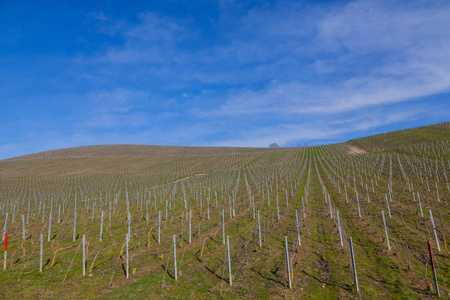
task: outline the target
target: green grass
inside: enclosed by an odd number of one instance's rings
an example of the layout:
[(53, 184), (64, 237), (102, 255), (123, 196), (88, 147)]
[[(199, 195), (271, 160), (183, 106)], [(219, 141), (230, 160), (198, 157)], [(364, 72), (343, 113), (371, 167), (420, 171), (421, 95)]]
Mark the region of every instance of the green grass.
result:
[[(361, 298), (370, 299), (417, 299), (433, 297), (435, 287), (427, 288), (432, 279), (429, 266), (425, 282), (425, 266), (428, 260), (426, 242), (430, 236), (443, 278), (450, 278), (450, 260), (442, 238), (450, 237), (449, 191), (444, 180), (445, 174), (450, 177), (450, 167), (444, 171), (450, 157), (448, 148), (449, 130), (444, 124), (359, 139), (343, 144), (304, 148), (272, 149), (200, 148), (154, 148), (123, 146), (76, 148), (38, 154), (19, 159), (0, 161), (0, 202), (9, 212), (7, 231), (9, 235), (8, 267), (0, 276), (5, 287), (0, 293), (0, 298), (105, 298), (124, 299), (139, 298), (190, 299), (194, 298), (243, 299), (303, 298), (312, 299)], [(125, 262), (124, 255), (119, 258), (127, 230), (126, 189), (131, 210), (130, 278), (126, 279), (122, 266)], [(233, 286), (229, 286), (229, 277), (226, 261), (226, 249), (222, 242), (221, 212), (223, 208), (226, 216), (226, 234), (230, 236), (231, 247)], [(244, 177), (244, 171), (255, 202), (255, 209), (261, 213), (263, 245), (259, 248), (257, 222), (254, 218)], [(348, 239), (353, 238), (361, 296), (357, 294), (353, 282)], [(81, 246), (77, 251), (83, 232), (88, 240), (87, 276), (81, 277)], [(285, 257), (284, 236), (288, 237), (293, 277), (291, 290), (286, 287), (288, 281)], [(188, 244), (188, 223), (185, 217), (182, 181), (188, 205), (192, 212), (193, 244)], [(420, 193), (425, 217), (421, 218), (403, 173)], [(388, 218), (384, 194), (389, 190), (390, 158), (392, 156), (392, 219)], [(437, 251), (428, 212), (430, 208), (433, 212), (441, 241), (441, 252)], [(44, 271), (39, 273), (39, 246), (35, 247), (40, 233), (44, 234)], [(178, 281), (174, 280), (172, 237), (175, 233), (177, 239)], [(380, 210), (386, 213), (391, 249), (387, 250)], [(303, 219), (301, 200), (310, 174), (306, 219)], [(22, 244), (22, 228), (21, 215), (27, 213), (30, 200), (30, 221), (26, 226), (26, 239)], [(344, 236), (344, 249), (340, 245), (336, 216), (337, 208), (340, 213)], [(77, 193), (77, 241), (72, 241), (75, 193)], [(48, 215), (53, 200), (52, 242), (47, 242)], [(157, 212), (162, 211), (162, 243), (157, 243)], [(295, 219), (296, 208), (300, 218), (302, 245), (298, 247)], [(100, 192), (104, 214), (103, 242), (99, 242), (100, 220)], [(330, 196), (335, 219), (331, 219), (321, 184)], [(370, 151), (363, 155), (354, 155), (348, 151), (349, 145)], [(57, 205), (64, 205), (63, 223), (56, 223)], [(228, 197), (235, 198), (235, 215), (230, 219)], [(358, 216), (354, 186), (358, 189), (362, 218)], [(39, 213), (39, 202), (46, 203), (45, 223)], [(441, 202), (437, 201), (434, 181), (438, 181)], [(209, 221), (206, 206), (209, 191), (211, 195)], [(109, 200), (114, 209), (109, 230)], [(278, 193), (281, 219), (277, 218), (276, 201)], [(345, 199), (344, 189), (348, 176), (348, 204)], [(369, 185), (371, 203), (367, 201), (365, 184)], [(447, 290), (440, 276), (441, 295)], [(4, 224), (5, 212), (0, 212), (0, 224)], [(60, 248), (55, 257), (55, 264), (51, 266), (54, 251)], [(267, 205), (267, 189), (270, 189), (270, 206)], [(147, 201), (150, 221), (145, 220)], [(92, 202), (97, 203), (92, 221)], [(168, 220), (165, 220), (166, 200), (168, 204)], [(430, 181), (430, 192), (426, 186), (425, 177)], [(218, 195), (218, 208), (215, 202), (215, 191)], [(286, 206), (286, 189), (290, 205)], [(148, 233), (153, 226), (148, 244)], [(375, 191), (370, 188), (373, 179)], [(12, 224), (13, 210), (16, 214)], [(89, 197), (89, 212), (86, 206)]]

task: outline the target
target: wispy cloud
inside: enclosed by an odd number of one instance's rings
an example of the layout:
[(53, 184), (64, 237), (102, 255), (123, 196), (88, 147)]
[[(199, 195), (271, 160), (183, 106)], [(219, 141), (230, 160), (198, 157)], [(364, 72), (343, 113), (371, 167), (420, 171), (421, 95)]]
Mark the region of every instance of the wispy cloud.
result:
[[(316, 19), (317, 34), (308, 41), (303, 47), (316, 53), (316, 58), (303, 63), (314, 67), (304, 66), (308, 74), (302, 69), (298, 70), (299, 76), (308, 76), (308, 80), (283, 80), (275, 79), (261, 88), (235, 90), (224, 97), (224, 103), (219, 107), (203, 114), (251, 114), (272, 112), (282, 114), (308, 114), (312, 113), (325, 114), (353, 111), (367, 107), (383, 105), (412, 100), (425, 96), (450, 91), (450, 52), (442, 50), (450, 48), (450, 32), (441, 29), (450, 27), (450, 5), (446, 2), (440, 2), (424, 7), (425, 3), (414, 3), (408, 6), (401, 2), (371, 1), (354, 1), (342, 7), (336, 7), (330, 12)], [(291, 48), (285, 54), (298, 63), (304, 60), (305, 54), (295, 51), (302, 47), (302, 33), (294, 36), (300, 37), (293, 41), (296, 47)], [(301, 28), (301, 19), (284, 19), (281, 28)], [(259, 18), (254, 11), (251, 18), (261, 21), (267, 12), (261, 12)], [(244, 53), (248, 48), (243, 44), (235, 46)], [(280, 65), (285, 57), (275, 57)], [(279, 35), (271, 39), (272, 44)], [(267, 36), (261, 39), (267, 41)], [(288, 29), (285, 34), (290, 35)]]
[[(446, 2), (438, 2), (428, 5), (422, 2), (411, 3), (378, 1), (356, 1), (340, 6), (336, 6), (325, 13), (309, 17), (311, 27), (297, 31), (286, 30), (284, 36), (296, 37), (289, 41), (293, 45), (281, 55), (273, 50), (263, 50), (266, 60), (272, 59), (270, 64), (259, 64), (259, 68), (281, 70), (283, 62), (287, 60), (300, 66), (297, 78), (306, 77), (306, 80), (293, 79), (285, 74), (275, 76), (266, 84), (250, 87), (232, 89), (220, 96), (220, 105), (210, 109), (192, 110), (200, 117), (245, 118), (256, 121), (259, 117), (269, 119), (278, 124), (260, 130), (243, 132), (238, 139), (224, 140), (218, 144), (250, 145), (254, 143), (260, 146), (267, 145), (269, 141), (276, 141), (283, 145), (292, 145), (295, 141), (328, 138), (335, 136), (347, 136), (354, 132), (416, 119), (420, 113), (433, 111), (431, 106), (411, 105), (411, 101), (415, 102), (425, 97), (448, 92), (450, 88), (450, 53), (442, 50), (450, 48), (450, 33), (441, 29), (450, 27), (450, 5)], [(264, 42), (271, 46), (282, 34), (282, 28), (301, 28), (301, 19), (276, 17), (282, 10), (271, 13), (271, 19), (284, 21), (266, 23), (276, 28), (269, 30), (263, 21), (268, 12), (253, 11), (248, 17), (264, 31), (270, 32), (252, 45), (260, 45)], [(364, 116), (353, 120), (351, 126), (340, 126), (338, 130), (332, 125), (342, 121), (343, 115), (354, 114)], [(247, 42), (234, 41), (234, 47), (243, 53), (248, 49)], [(315, 119), (320, 120), (320, 130), (305, 130)], [(408, 101), (410, 108), (395, 106)], [(302, 8), (295, 7), (289, 12), (298, 13)], [(305, 53), (315, 53), (309, 60)], [(254, 61), (258, 61), (262, 56), (255, 55)], [(280, 35), (270, 35), (279, 31)], [(308, 122), (302, 121), (305, 116)], [(305, 38), (309, 42), (303, 44)], [(253, 39), (259, 39), (257, 34)], [(251, 60), (251, 54), (246, 59)]]
[(147, 112), (137, 110), (133, 107), (133, 103), (141, 101), (146, 97), (145, 93), (132, 90), (117, 89), (112, 91), (106, 91), (94, 92), (86, 95), (86, 105), (80, 107), (79, 116), (82, 121), (78, 125), (82, 128), (87, 128), (91, 127), (96, 128), (104, 128), (137, 127), (147, 125)]
[(414, 109), (407, 109), (401, 112), (388, 112), (384, 111), (372, 112), (366, 112), (356, 117), (349, 117), (341, 116), (339, 121), (334, 121), (324, 122), (321, 120), (308, 119), (305, 123), (300, 121), (269, 126), (256, 126), (252, 129), (237, 133), (239, 138), (226, 139), (215, 143), (215, 145), (224, 146), (228, 145), (233, 146), (247, 146), (267, 147), (270, 143), (277, 142), (279, 145), (290, 146), (309, 144), (315, 145), (326, 142), (335, 142), (339, 141), (342, 134), (355, 134), (357, 136), (365, 131), (387, 125), (413, 120), (418, 117), (419, 112)]

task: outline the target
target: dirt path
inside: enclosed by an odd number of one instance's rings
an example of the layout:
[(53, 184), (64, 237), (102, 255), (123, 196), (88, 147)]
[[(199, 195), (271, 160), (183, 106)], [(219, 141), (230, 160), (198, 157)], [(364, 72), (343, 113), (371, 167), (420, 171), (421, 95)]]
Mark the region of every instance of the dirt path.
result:
[(366, 151), (358, 147), (352, 145), (348, 145), (348, 147), (347, 154), (354, 155), (361, 155), (367, 153)]
[(204, 176), (207, 174), (205, 173), (200, 173), (190, 176), (180, 179), (170, 182), (170, 183), (174, 183), (186, 180), (193, 177), (200, 176)]
[(197, 174), (183, 178), (170, 182), (163, 184), (155, 186), (150, 187), (150, 189), (155, 188), (156, 188), (170, 184), (179, 182), (187, 180), (193, 177), (201, 176), (205, 176), (208, 174), (204, 173), (199, 173)]

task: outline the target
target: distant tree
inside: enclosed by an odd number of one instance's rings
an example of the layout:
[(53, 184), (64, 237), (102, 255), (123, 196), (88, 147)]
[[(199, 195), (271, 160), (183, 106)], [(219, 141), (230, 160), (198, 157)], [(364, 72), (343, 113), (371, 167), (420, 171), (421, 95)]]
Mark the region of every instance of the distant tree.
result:
[(279, 145), (276, 143), (271, 143), (269, 146), (269, 148), (279, 148)]

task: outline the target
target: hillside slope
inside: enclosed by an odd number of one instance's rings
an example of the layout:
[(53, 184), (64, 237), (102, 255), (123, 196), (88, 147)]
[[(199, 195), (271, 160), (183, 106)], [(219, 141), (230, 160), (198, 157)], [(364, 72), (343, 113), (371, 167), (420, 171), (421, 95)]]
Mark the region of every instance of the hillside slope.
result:
[[(237, 298), (242, 299), (278, 298), (341, 299), (429, 299), (436, 296), (427, 247), (428, 239), (434, 251), (440, 294), (447, 295), (450, 275), (450, 253), (446, 242), (450, 235), (449, 185), (450, 155), (448, 123), (359, 139), (345, 143), (313, 147), (276, 149), (176, 147), (120, 145), (83, 147), (51, 151), (0, 161), (0, 221), (8, 238), (6, 269), (0, 275), (5, 288), (0, 291), (0, 298), (72, 299), (81, 297), (123, 299)], [(349, 237), (352, 238), (359, 289), (355, 287), (350, 251)], [(42, 244), (42, 272), (40, 267)]]
[(267, 148), (231, 147), (199, 147), (177, 146), (140, 145), (97, 145), (93, 146), (89, 146), (75, 147), (41, 152), (5, 159), (9, 161), (23, 160), (42, 159), (69, 158), (94, 157), (133, 157), (182, 155), (221, 155), (237, 153), (277, 151), (280, 148), (272, 149)]
[(401, 146), (413, 146), (418, 143), (423, 144), (430, 144), (444, 141), (450, 139), (450, 121), (438, 124), (402, 130), (375, 135), (349, 141), (348, 143), (361, 148), (367, 151), (373, 152), (394, 149), (400, 149)]

